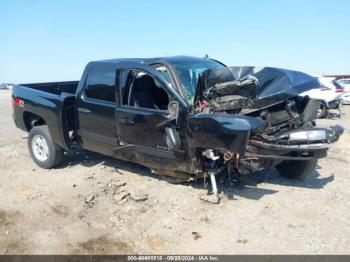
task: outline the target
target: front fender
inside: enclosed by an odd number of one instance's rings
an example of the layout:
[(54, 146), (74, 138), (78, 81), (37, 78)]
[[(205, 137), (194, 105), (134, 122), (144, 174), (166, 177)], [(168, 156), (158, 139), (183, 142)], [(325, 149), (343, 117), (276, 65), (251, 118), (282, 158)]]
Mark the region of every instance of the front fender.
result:
[(266, 121), (258, 119), (254, 117), (219, 113), (217, 114), (191, 114), (188, 118), (188, 138), (190, 147), (195, 148), (201, 148), (222, 150), (234, 152), (243, 155), (245, 151), (251, 132), (258, 131), (266, 126)]

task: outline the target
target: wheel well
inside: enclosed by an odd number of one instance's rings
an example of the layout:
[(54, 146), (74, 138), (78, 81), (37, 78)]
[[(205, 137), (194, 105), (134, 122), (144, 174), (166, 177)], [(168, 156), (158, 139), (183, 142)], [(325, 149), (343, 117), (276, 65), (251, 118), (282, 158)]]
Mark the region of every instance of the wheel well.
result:
[(37, 115), (30, 112), (24, 112), (23, 114), (23, 118), (26, 128), (28, 132), (35, 126), (44, 125), (46, 125), (46, 121), (41, 117)]

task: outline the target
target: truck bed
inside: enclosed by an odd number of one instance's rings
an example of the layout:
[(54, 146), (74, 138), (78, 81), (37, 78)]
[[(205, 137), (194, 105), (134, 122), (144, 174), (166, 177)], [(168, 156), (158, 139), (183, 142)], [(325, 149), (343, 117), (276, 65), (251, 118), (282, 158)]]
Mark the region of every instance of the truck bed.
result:
[(79, 83), (79, 81), (66, 81), (64, 82), (55, 82), (39, 83), (21, 84), (21, 86), (27, 87), (29, 88), (38, 90), (54, 94), (59, 95), (62, 93), (66, 93), (75, 94)]
[(40, 121), (48, 126), (51, 135), (54, 143), (67, 150), (70, 142), (69, 136), (69, 132), (74, 129), (74, 115), (75, 95), (79, 82), (77, 81), (69, 81), (65, 82), (37, 83), (16, 85), (12, 91), (12, 97), (14, 105), (16, 105), (16, 101), (21, 101), (18, 106), (14, 106), (14, 119), (17, 127), (28, 132), (32, 127), (33, 121)]

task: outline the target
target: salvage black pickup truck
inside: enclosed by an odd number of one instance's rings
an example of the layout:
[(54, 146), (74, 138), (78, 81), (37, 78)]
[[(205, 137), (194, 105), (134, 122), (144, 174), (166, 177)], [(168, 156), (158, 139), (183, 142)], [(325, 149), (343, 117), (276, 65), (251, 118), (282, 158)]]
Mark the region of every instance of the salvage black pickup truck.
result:
[(217, 192), (215, 176), (221, 174), (239, 173), (244, 174), (275, 166), (282, 175), (291, 178), (303, 177), (315, 168), (318, 159), (326, 156), (329, 144), (335, 142), (344, 131), (339, 125), (321, 129), (315, 126), (318, 101), (298, 95), (302, 92), (320, 86), (315, 78), (300, 72), (274, 68), (236, 67), (229, 67), (218, 61), (207, 58), (178, 56), (174, 57), (139, 59), (120, 59), (90, 62), (86, 67), (80, 81), (30, 84), (22, 84), (13, 88), (13, 117), (17, 127), (29, 132), (28, 145), (30, 153), (36, 164), (43, 168), (51, 168), (61, 163), (64, 157), (64, 151), (68, 151), (73, 143), (79, 143), (85, 149), (144, 165), (150, 168), (154, 173), (172, 176), (186, 180), (209, 176), (211, 180), (214, 196)]

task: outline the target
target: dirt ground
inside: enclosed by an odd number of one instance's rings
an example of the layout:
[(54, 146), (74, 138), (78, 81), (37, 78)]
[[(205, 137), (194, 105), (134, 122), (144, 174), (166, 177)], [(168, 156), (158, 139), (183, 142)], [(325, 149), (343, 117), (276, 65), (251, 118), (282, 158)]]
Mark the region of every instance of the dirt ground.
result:
[(243, 177), (240, 183), (223, 188), (223, 201), (218, 205), (200, 202), (200, 196), (206, 193), (202, 181), (181, 185), (173, 185), (152, 174), (144, 167), (76, 149), (65, 156), (65, 162), (54, 170), (39, 169), (30, 158), (24, 133), (14, 127), (11, 116), (10, 94), (0, 90), (0, 254), (127, 254), (131, 253), (148, 254), (330, 254), (350, 254), (350, 118), (350, 106), (344, 106), (341, 119), (319, 121), (319, 125), (333, 125), (339, 123), (345, 127), (345, 132), (340, 141), (331, 147), (328, 158), (320, 160), (316, 171), (303, 181), (293, 181), (280, 177), (275, 169)]

